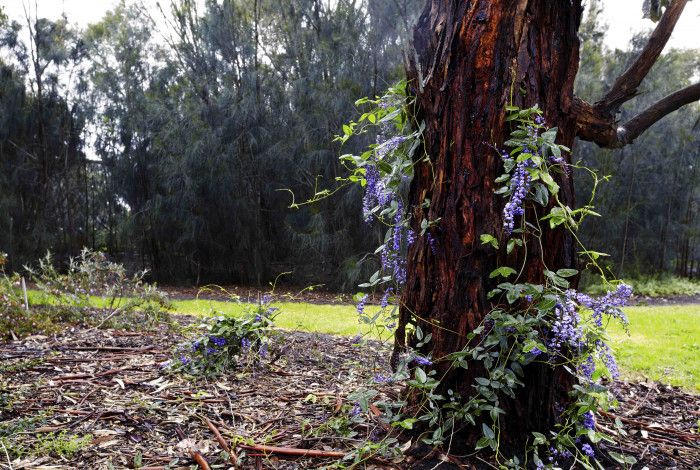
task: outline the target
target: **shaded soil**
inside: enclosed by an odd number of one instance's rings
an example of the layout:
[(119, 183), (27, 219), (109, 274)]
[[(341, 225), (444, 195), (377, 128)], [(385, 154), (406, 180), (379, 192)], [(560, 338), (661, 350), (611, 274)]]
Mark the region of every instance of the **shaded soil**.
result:
[(633, 296), (629, 304), (630, 305), (646, 306), (647, 305), (652, 306), (675, 305), (698, 304), (700, 303), (700, 294), (696, 294), (694, 295), (680, 295), (664, 297)]
[[(339, 458), (316, 458), (273, 455), (243, 446), (255, 444), (349, 454), (363, 441), (384, 434), (383, 426), (369, 413), (364, 421), (350, 426), (345, 417), (353, 404), (346, 396), (369, 381), (377, 373), (387, 373), (387, 346), (373, 341), (358, 347), (346, 338), (287, 331), (277, 341), (277, 347), (265, 363), (252, 363), (217, 379), (192, 379), (166, 371), (161, 364), (170, 358), (170, 352), (183, 338), (183, 333), (163, 330), (138, 333), (119, 330), (96, 330), (74, 327), (52, 337), (36, 336), (0, 345), (0, 443), (0, 469), (70, 469), (145, 468), (151, 470), (195, 466), (193, 449), (213, 468), (232, 468), (229, 458), (205, 420), (209, 420), (227, 444), (233, 442), (243, 469), (287, 469), (326, 468)], [(641, 462), (633, 467), (690, 469), (700, 467), (700, 436), (697, 425), (700, 418), (700, 397), (656, 383), (615, 384), (621, 406), (613, 414), (598, 415), (597, 424), (603, 430), (611, 432), (616, 417), (626, 425), (627, 434), (614, 449), (634, 456)], [(483, 468), (458, 457), (434, 453), (425, 461), (403, 456), (393, 461), (378, 459), (365, 463), (358, 468), (435, 468)], [(51, 443), (73, 436), (84, 437), (83, 444), (71, 453)], [(385, 395), (396, 396), (400, 383), (384, 388)], [(189, 317), (177, 317), (183, 323), (193, 322)]]

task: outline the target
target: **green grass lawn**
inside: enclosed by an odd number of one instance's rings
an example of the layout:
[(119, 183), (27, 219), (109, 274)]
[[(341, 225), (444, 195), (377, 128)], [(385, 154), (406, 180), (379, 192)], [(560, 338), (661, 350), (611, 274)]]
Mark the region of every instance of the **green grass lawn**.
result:
[[(700, 305), (680, 305), (676, 306), (629, 307), (625, 309), (630, 321), (630, 332), (629, 336), (616, 324), (611, 327), (612, 346), (615, 350), (623, 378), (640, 379), (645, 377), (700, 392)], [(367, 325), (360, 326), (354, 305), (329, 305), (289, 302), (274, 304), (282, 310), (276, 322), (281, 328), (348, 336), (353, 336), (361, 332), (376, 336)], [(232, 302), (198, 299), (194, 300), (177, 300), (173, 302), (176, 313), (203, 315), (215, 310), (222, 312), (241, 312), (243, 305)], [(39, 301), (33, 292), (30, 298)], [(367, 306), (369, 310), (379, 307)], [(383, 339), (389, 339), (386, 334)]]
[[(623, 378), (638, 379), (645, 377), (700, 392), (700, 305), (681, 305), (677, 306), (632, 307), (625, 309), (630, 321), (629, 337), (619, 325), (613, 325), (610, 330), (612, 345), (616, 352)], [(276, 305), (282, 310), (276, 322), (281, 328), (295, 329), (339, 335), (355, 335), (360, 331), (373, 334), (367, 327), (360, 329), (354, 305), (322, 305), (303, 303), (281, 303)], [(241, 311), (241, 306), (233, 303), (200, 299), (194, 300), (175, 301), (175, 308), (178, 313), (203, 314), (213, 309), (221, 311)], [(376, 308), (368, 305), (367, 309)]]

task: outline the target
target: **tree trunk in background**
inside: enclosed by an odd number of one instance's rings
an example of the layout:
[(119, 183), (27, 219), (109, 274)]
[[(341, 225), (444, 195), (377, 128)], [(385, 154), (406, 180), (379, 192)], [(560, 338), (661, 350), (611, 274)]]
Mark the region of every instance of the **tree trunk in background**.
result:
[[(579, 41), (577, 35), (582, 10), (580, 0), (566, 1), (516, 0), (429, 0), (414, 30), (415, 55), (408, 71), (412, 92), (418, 96), (417, 120), (425, 122), (424, 147), (433, 164), (419, 164), (409, 193), (415, 230), (422, 219), (441, 220), (429, 233), (437, 241), (433, 251), (424, 236), (408, 250), (408, 278), (403, 294), (396, 350), (402, 349), (406, 324), (418, 324), (426, 332), (432, 333), (432, 341), (422, 349), (434, 357), (439, 375), (447, 374), (441, 385), (443, 392), (451, 388), (465, 397), (473, 394), (473, 378), (480, 375), (479, 367), (448, 372), (449, 364), (438, 359), (465, 346), (467, 334), (480, 324), (492, 307), (485, 294), (499, 282), (489, 279), (489, 273), (501, 264), (514, 266), (523, 260), (513, 256), (506, 259), (480, 243), (480, 234), (502, 235), (504, 197), (494, 194), (496, 177), (502, 173), (502, 160), (492, 145), (501, 146), (511, 131), (505, 121), (505, 106), (511, 103), (525, 108), (537, 104), (543, 109), (547, 127), (559, 127), (558, 142), (572, 148), (576, 130), (572, 109), (573, 86), (578, 66)], [(526, 386), (516, 400), (503, 403), (508, 414), (501, 421), (501, 448), (518, 450), (531, 430), (547, 430), (554, 422), (558, 405), (567, 403), (566, 392), (573, 379), (563, 370), (534, 365), (526, 370)], [(544, 283), (542, 256), (550, 270), (576, 266), (574, 240), (562, 230), (545, 229), (543, 235), (544, 254), (534, 242), (528, 246), (529, 257), (522, 282)], [(573, 207), (573, 183), (569, 175), (560, 180), (562, 201)], [(461, 442), (468, 444), (480, 436), (478, 429)], [(425, 199), (431, 200), (429, 209), (420, 208)], [(409, 345), (415, 344), (415, 338), (408, 338)], [(534, 212), (527, 216), (534, 221)]]

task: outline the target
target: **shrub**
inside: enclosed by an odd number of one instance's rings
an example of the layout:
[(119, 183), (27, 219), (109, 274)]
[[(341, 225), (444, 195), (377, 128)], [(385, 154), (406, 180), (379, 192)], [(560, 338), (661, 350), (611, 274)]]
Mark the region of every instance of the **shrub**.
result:
[(253, 362), (268, 356), (274, 329), (274, 320), (279, 312), (277, 308), (271, 306), (271, 297), (267, 294), (255, 304), (243, 304), (243, 314), (227, 313), (213, 311), (211, 317), (196, 327), (201, 332), (195, 339), (180, 346), (176, 352), (176, 357), (167, 364), (172, 369), (194, 375), (214, 376), (235, 367), (243, 361)]
[(27, 311), (24, 307), (22, 295), (20, 288), (20, 278), (17, 274), (10, 276), (4, 272), (4, 266), (7, 258), (4, 253), (0, 253), (0, 339), (12, 339), (21, 337), (31, 333), (42, 332), (49, 332), (54, 331), (55, 327), (47, 316), (45, 311), (39, 310)]
[(55, 267), (50, 253), (40, 260), (36, 269), (26, 268), (43, 297), (42, 302), (48, 305), (57, 320), (82, 322), (100, 327), (104, 326), (129, 328), (136, 324), (154, 325), (168, 319), (167, 311), (172, 307), (166, 294), (144, 281), (145, 271), (139, 272), (129, 277), (122, 265), (108, 261), (105, 254), (85, 248), (77, 258), (71, 258), (66, 274), (62, 274)]

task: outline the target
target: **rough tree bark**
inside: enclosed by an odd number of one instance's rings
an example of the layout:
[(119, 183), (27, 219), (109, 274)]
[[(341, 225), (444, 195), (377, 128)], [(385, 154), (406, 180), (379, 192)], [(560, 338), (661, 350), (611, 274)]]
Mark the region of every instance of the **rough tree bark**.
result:
[[(500, 264), (495, 251), (480, 244), (480, 234), (502, 234), (503, 196), (496, 195), (494, 179), (503, 171), (501, 157), (491, 146), (503, 143), (510, 131), (505, 121), (505, 106), (511, 103), (525, 108), (537, 104), (543, 109), (547, 125), (559, 127), (558, 143), (572, 147), (576, 130), (576, 119), (572, 116), (573, 86), (578, 66), (579, 41), (577, 33), (582, 11), (580, 1), (498, 0), (455, 1), (433, 0), (428, 3), (417, 24), (414, 40), (416, 55), (409, 67), (409, 79), (418, 100), (418, 119), (425, 122), (424, 145), (432, 163), (418, 166), (412, 185), (409, 201), (415, 209), (413, 221), (441, 219), (430, 235), (438, 242), (432, 251), (426, 236), (412, 247), (408, 256), (408, 277), (402, 300), (401, 327), (412, 320), (432, 335), (429, 351), (435, 359), (461, 349), (465, 344), (467, 334), (481, 323), (492, 307), (485, 294), (497, 284), (487, 275)], [(536, 366), (540, 370), (527, 372), (530, 381), (516, 401), (508, 405), (507, 419), (501, 422), (502, 435), (520, 443), (528, 430), (544, 430), (554, 422), (556, 404), (565, 399), (567, 379), (562, 371)], [(576, 265), (573, 241), (563, 230), (548, 230), (544, 236), (545, 254), (533, 243), (524, 276), (529, 282), (542, 283), (544, 267), (539, 259), (542, 254), (551, 270)], [(481, 373), (477, 367), (448, 373), (441, 386), (458, 391), (464, 396), (472, 395), (473, 378)], [(573, 186), (570, 176), (564, 175), (560, 182), (562, 200), (573, 207)], [(436, 366), (441, 375), (447, 371), (448, 364), (439, 362)], [(430, 207), (422, 213), (420, 207), (425, 199), (430, 199)], [(397, 336), (401, 343), (402, 329)]]
[[(465, 396), (473, 395), (473, 379), (481, 374), (478, 366), (452, 371), (443, 357), (464, 347), (467, 334), (482, 323), (492, 306), (486, 295), (499, 281), (489, 279), (489, 273), (500, 265), (526, 266), (519, 282), (543, 283), (544, 261), (549, 269), (577, 267), (574, 241), (563, 229), (543, 230), (543, 244), (529, 244), (527, 259), (507, 257), (480, 243), (480, 234), (503, 235), (502, 211), (505, 200), (494, 192), (494, 180), (502, 171), (502, 160), (494, 148), (502, 145), (511, 131), (505, 121), (505, 106), (511, 103), (519, 107), (541, 106), (548, 127), (559, 127), (557, 142), (572, 149), (576, 135), (609, 147), (623, 146), (632, 140), (619, 135), (615, 115), (621, 104), (635, 96), (637, 88), (663, 48), (687, 0), (676, 0), (661, 20), (648, 47), (601, 102), (591, 105), (575, 97), (573, 88), (579, 60), (579, 41), (577, 33), (582, 13), (581, 0), (428, 0), (414, 31), (414, 54), (407, 67), (410, 90), (417, 97), (416, 118), (426, 124), (422, 141), (430, 162), (417, 165), (409, 196), (414, 221), (441, 220), (408, 250), (408, 278), (403, 293), (394, 356), (407, 345), (416, 346), (416, 339), (405, 335), (409, 324), (417, 325), (433, 339), (420, 350), (433, 356), (438, 375), (442, 377), (441, 392), (451, 389)], [(518, 453), (531, 431), (550, 430), (574, 380), (565, 370), (533, 364), (525, 372), (527, 383), (515, 400), (503, 400), (507, 415), (501, 418), (501, 450)], [(644, 130), (651, 122), (691, 101), (698, 91), (694, 88), (659, 105), (634, 128)], [(570, 174), (559, 175), (560, 201), (574, 208), (573, 183)], [(480, 429), (464, 434), (461, 444), (471, 445), (480, 435)], [(535, 220), (544, 214), (531, 213), (528, 220)], [(430, 237), (437, 242), (431, 250)], [(429, 198), (429, 208), (422, 204)]]

